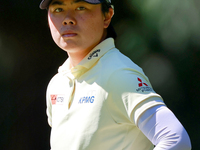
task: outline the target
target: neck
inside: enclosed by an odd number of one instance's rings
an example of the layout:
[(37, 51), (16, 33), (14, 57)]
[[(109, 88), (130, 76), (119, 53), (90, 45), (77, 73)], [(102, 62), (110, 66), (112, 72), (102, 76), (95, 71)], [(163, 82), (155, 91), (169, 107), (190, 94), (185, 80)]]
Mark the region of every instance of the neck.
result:
[(74, 67), (80, 63), (87, 54), (83, 55), (85, 54), (80, 55), (80, 52), (79, 54), (73, 53), (74, 54), (68, 53), (69, 58), (70, 62), (69, 69), (73, 68)]
[(69, 69), (73, 68), (74, 67), (80, 63), (84, 58), (94, 47), (100, 43), (104, 40), (105, 40), (105, 39), (107, 35), (107, 33), (106, 29), (100, 41), (99, 42), (99, 43), (98, 43), (93, 46), (88, 49), (90, 50), (80, 51), (73, 53), (68, 52), (68, 54), (70, 62)]

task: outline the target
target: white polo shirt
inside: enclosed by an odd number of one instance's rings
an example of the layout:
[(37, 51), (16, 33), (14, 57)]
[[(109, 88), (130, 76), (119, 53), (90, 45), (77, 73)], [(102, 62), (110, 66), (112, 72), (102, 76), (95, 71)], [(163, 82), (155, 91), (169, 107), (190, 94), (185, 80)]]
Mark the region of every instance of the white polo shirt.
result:
[(137, 126), (137, 121), (141, 114), (149, 108), (160, 104), (164, 105), (162, 98), (154, 92), (148, 79), (144, 74), (141, 68), (139, 67), (115, 48), (114, 41), (112, 38), (108, 38), (95, 47), (79, 64), (70, 70), (67, 70), (69, 63), (68, 59), (59, 69), (58, 74), (55, 75), (50, 82), (47, 89), (47, 110), (48, 122), (52, 128), (51, 133), (51, 149), (54, 150), (152, 150), (154, 145), (144, 136)]

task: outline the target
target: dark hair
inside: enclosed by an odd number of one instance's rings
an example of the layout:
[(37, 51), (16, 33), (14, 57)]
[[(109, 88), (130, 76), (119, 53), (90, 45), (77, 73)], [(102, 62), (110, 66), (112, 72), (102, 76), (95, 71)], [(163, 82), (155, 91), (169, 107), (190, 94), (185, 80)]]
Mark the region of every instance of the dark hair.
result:
[[(113, 8), (112, 4), (105, 1), (101, 3), (101, 9), (103, 14), (104, 14), (109, 12), (109, 8)], [(116, 39), (117, 35), (113, 26), (110, 24), (107, 29), (107, 37), (106, 38), (112, 37), (112, 38)]]
[(113, 7), (110, 5), (112, 4), (105, 1), (100, 4), (102, 4), (101, 7), (103, 14), (108, 13), (109, 12), (109, 8)]

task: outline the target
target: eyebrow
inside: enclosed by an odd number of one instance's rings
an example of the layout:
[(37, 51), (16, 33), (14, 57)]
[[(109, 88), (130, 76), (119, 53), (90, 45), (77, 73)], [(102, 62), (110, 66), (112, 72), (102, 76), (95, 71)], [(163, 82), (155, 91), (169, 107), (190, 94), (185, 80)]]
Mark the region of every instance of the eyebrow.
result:
[[(56, 0), (52, 2), (51, 5), (65, 5), (63, 1)], [(80, 2), (84, 2), (84, 0), (74, 0), (71, 4), (77, 3)]]
[(63, 1), (54, 1), (49, 5), (65, 5)]
[(83, 2), (85, 0), (74, 0), (73, 4), (74, 3)]

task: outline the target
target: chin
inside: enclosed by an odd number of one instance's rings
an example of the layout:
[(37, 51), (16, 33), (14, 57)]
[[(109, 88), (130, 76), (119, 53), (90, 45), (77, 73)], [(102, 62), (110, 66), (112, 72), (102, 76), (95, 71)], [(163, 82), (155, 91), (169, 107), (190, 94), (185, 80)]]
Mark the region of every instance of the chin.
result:
[(77, 45), (74, 41), (69, 40), (67, 41), (62, 41), (56, 44), (60, 47), (60, 48), (64, 50), (69, 50), (74, 49), (78, 46)]
[(60, 48), (67, 52), (76, 52), (81, 50), (77, 47), (77, 45), (68, 44), (66, 45), (59, 46)]

